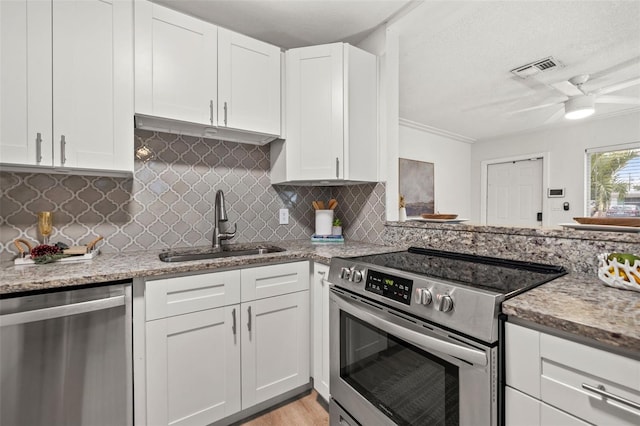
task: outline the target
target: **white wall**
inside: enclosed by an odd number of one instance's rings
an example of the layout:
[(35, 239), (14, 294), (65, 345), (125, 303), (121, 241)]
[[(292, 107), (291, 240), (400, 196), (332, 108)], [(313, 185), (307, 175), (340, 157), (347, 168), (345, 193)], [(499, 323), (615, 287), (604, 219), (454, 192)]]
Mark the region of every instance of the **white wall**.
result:
[[(471, 215), (470, 192), (471, 172), (470, 168), (471, 160), (471, 149), (472, 145), (401, 124), (399, 128), (399, 156), (403, 158), (434, 163), (434, 187), (435, 209), (441, 213), (453, 213), (467, 219)], [(395, 187), (387, 187), (387, 200), (395, 200), (396, 211), (398, 204), (398, 188), (396, 183)]]
[[(480, 221), (481, 161), (545, 152), (549, 152), (549, 186), (553, 188), (566, 188), (566, 197), (548, 199), (547, 208), (543, 213), (547, 215), (552, 226), (565, 222), (572, 222), (572, 217), (585, 216), (585, 181), (586, 177), (585, 162), (585, 149), (640, 142), (640, 112), (601, 119), (592, 119), (561, 127), (535, 132), (498, 138), (490, 141), (477, 142), (471, 146), (471, 220)], [(570, 202), (570, 211), (564, 211), (561, 207), (564, 202)]]

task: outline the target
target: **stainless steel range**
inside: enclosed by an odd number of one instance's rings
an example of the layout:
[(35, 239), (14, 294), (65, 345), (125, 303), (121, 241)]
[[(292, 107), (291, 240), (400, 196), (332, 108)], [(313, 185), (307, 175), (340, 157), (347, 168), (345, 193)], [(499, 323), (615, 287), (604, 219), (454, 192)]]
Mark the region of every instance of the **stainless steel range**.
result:
[(394, 425), (499, 425), (498, 401), (499, 317), (502, 301), (565, 274), (563, 267), (410, 247), (408, 251), (347, 258), (332, 258), (328, 280), (332, 284), (330, 298), (330, 322), (331, 424)]

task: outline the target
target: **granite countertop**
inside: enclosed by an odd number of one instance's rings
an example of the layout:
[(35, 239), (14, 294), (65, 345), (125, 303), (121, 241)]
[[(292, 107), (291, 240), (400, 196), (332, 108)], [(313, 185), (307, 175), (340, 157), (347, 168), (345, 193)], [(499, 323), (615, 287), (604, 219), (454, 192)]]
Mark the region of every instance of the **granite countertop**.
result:
[[(307, 239), (263, 243), (286, 248), (284, 252), (259, 255), (183, 262), (167, 263), (160, 261), (158, 257), (162, 250), (102, 254), (90, 261), (77, 263), (15, 266), (10, 261), (0, 264), (0, 294), (8, 294), (34, 290), (61, 288), (87, 284), (179, 273), (184, 273), (304, 260), (309, 260), (327, 264), (333, 256), (356, 256), (402, 250), (406, 247), (385, 246), (351, 241), (340, 244), (311, 244)], [(605, 346), (635, 355), (640, 353), (640, 292), (621, 290), (604, 286), (595, 275), (569, 274), (508, 300), (503, 303), (502, 311), (512, 318), (570, 333), (579, 337), (590, 339)]]
[(618, 289), (606, 286), (594, 274), (590, 275), (569, 274), (564, 276), (503, 302), (502, 311), (510, 317), (586, 338), (609, 348), (616, 349), (640, 359), (640, 292)]
[(41, 265), (30, 265), (16, 266), (11, 262), (3, 262), (0, 266), (0, 294), (5, 294), (36, 290), (50, 289), (88, 284), (170, 274), (233, 268), (252, 265), (288, 262), (298, 260), (310, 260), (327, 264), (333, 256), (356, 256), (401, 250), (402, 248), (349, 241), (342, 244), (327, 243), (323, 244), (313, 244), (307, 240), (287, 240), (289, 241), (265, 242), (264, 245), (274, 245), (286, 249), (286, 251), (259, 255), (170, 263), (160, 261), (158, 256), (163, 250), (154, 250), (101, 254), (90, 261), (69, 263), (53, 263)]

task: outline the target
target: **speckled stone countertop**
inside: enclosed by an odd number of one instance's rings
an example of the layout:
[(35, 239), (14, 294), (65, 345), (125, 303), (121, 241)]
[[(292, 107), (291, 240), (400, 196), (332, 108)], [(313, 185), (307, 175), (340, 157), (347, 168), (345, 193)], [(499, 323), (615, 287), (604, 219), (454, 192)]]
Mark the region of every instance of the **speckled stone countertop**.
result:
[[(0, 294), (9, 294), (33, 290), (50, 289), (143, 277), (241, 267), (262, 264), (279, 263), (300, 260), (309, 260), (327, 264), (333, 256), (356, 256), (403, 250), (405, 245), (385, 246), (350, 241), (343, 244), (312, 244), (306, 240), (295, 240), (263, 243), (286, 248), (284, 252), (259, 255), (183, 262), (166, 263), (159, 260), (160, 250), (103, 254), (88, 262), (22, 266), (17, 267), (8, 261), (0, 265)], [(503, 312), (513, 318), (570, 333), (578, 337), (590, 339), (605, 346), (635, 354), (640, 353), (640, 292), (620, 290), (604, 286), (595, 275), (583, 275), (574, 273), (559, 278), (503, 303)]]
[(604, 285), (595, 274), (589, 275), (568, 274), (506, 301), (502, 305), (503, 313), (515, 318), (592, 340), (607, 347), (612, 347), (640, 359), (640, 292), (616, 289)]
[(163, 250), (151, 250), (139, 252), (128, 252), (101, 254), (90, 261), (69, 263), (54, 263), (39, 265), (14, 266), (12, 262), (3, 262), (0, 266), (0, 294), (14, 293), (35, 290), (50, 289), (96, 283), (170, 274), (222, 269), (261, 264), (279, 263), (300, 260), (310, 260), (328, 264), (332, 257), (341, 256), (356, 256), (401, 250), (403, 248), (348, 241), (343, 244), (313, 244), (307, 240), (295, 240), (291, 241), (267, 242), (263, 245), (273, 245), (286, 249), (286, 251), (259, 255), (170, 263), (160, 261), (158, 256)]

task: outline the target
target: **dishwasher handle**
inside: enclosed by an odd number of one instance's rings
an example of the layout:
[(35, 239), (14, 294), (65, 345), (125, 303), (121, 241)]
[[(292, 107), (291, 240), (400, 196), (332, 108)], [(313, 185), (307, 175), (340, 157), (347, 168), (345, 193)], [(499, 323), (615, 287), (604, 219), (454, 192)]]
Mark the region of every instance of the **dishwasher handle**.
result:
[(57, 306), (2, 315), (0, 317), (0, 326), (7, 326), (23, 324), (37, 321), (53, 319), (90, 312), (102, 310), (125, 305), (125, 295), (120, 295), (111, 297)]

